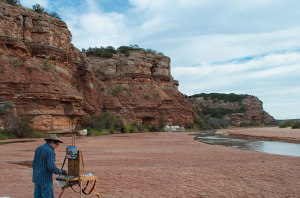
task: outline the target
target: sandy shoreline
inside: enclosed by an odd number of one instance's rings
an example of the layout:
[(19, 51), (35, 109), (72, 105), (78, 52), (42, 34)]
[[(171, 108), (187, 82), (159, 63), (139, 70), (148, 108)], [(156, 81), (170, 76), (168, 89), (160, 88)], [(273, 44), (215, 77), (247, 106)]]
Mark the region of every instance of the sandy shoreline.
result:
[[(209, 145), (195, 141), (190, 133), (146, 133), (113, 135), (93, 137), (79, 137), (76, 144), (83, 153), (87, 172), (91, 172), (98, 176), (97, 188), (103, 198), (177, 197), (183, 198), (190, 197), (194, 198), (205, 197), (299, 197), (300, 191), (300, 157), (294, 157), (268, 154), (250, 151), (243, 151), (221, 146)], [(32, 169), (26, 166), (14, 164), (11, 162), (31, 161), (36, 147), (44, 143), (43, 139), (35, 139), (34, 142), (17, 143), (0, 145), (0, 196), (20, 197), (25, 198), (33, 197)], [(71, 139), (63, 136), (64, 143), (56, 150), (56, 164), (61, 167), (65, 153), (65, 146), (71, 144)], [(64, 198), (79, 197), (68, 188), (64, 194)], [(269, 133), (263, 132), (258, 128), (254, 128), (253, 132), (261, 133), (270, 135)], [(55, 195), (58, 196), (60, 190), (55, 183)], [(95, 197), (91, 195), (83, 197)]]
[(273, 127), (262, 127), (260, 128), (242, 128), (222, 129), (217, 131), (217, 133), (238, 138), (255, 139), (265, 140), (276, 141), (291, 142), (296, 143), (300, 143), (300, 129), (283, 128)]

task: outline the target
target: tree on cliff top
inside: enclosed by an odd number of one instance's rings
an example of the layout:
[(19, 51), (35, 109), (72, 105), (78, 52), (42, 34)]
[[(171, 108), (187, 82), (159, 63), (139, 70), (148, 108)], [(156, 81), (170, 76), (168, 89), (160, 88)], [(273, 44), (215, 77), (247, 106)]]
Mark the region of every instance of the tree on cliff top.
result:
[(90, 47), (87, 49), (82, 48), (82, 52), (86, 53), (87, 56), (96, 56), (106, 58), (112, 58), (115, 53), (119, 52), (124, 55), (126, 56), (130, 56), (130, 51), (137, 50), (142, 50), (147, 53), (156, 53), (164, 56), (165, 55), (161, 52), (156, 52), (155, 50), (149, 49), (145, 50), (144, 48), (139, 47), (139, 45), (133, 44), (134, 45), (126, 46), (120, 46), (119, 48), (115, 49), (115, 48), (111, 46), (105, 47), (96, 47), (92, 48)]
[(45, 8), (38, 4), (35, 4), (32, 6), (34, 11), (38, 13), (44, 13), (53, 17), (57, 18), (57, 19), (61, 20), (60, 16), (55, 12), (51, 12), (47, 11), (46, 10)]
[(239, 102), (248, 97), (255, 97), (250, 95), (244, 94), (236, 94), (232, 93), (228, 94), (218, 93), (213, 93), (205, 94), (207, 93), (202, 93), (200, 94), (195, 94), (191, 96), (188, 96), (188, 98), (192, 98), (203, 97), (204, 99), (208, 99), (208, 98), (221, 100), (231, 102)]
[(20, 5), (20, 1), (18, 0), (6, 0), (4, 1), (11, 5), (15, 6)]
[(34, 11), (38, 12), (39, 13), (45, 13), (45, 7), (44, 9), (41, 5), (37, 4), (34, 4), (32, 7)]
[(112, 55), (116, 53), (116, 52), (115, 48), (111, 46), (109, 46), (105, 48), (103, 47), (99, 47), (101, 48), (96, 47), (92, 48), (90, 47), (86, 50), (87, 49), (82, 49), (82, 52), (84, 52), (88, 55), (86, 56), (97, 56), (105, 58), (111, 58), (114, 56)]

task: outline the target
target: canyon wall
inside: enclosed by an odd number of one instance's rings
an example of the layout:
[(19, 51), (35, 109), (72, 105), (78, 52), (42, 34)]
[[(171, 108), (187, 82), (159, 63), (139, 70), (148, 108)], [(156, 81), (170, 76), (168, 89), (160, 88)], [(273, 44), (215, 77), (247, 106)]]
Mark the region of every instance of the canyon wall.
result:
[[(88, 57), (77, 49), (71, 44), (72, 36), (65, 23), (44, 13), (38, 13), (20, 6), (13, 6), (0, 1), (0, 107), (13, 102), (16, 116), (22, 117), (26, 116), (30, 118), (32, 127), (36, 130), (56, 132), (65, 132), (74, 130), (78, 120), (85, 116), (99, 115), (107, 110), (122, 118), (125, 124), (132, 123), (151, 125), (158, 124), (162, 119), (167, 124), (173, 124), (182, 125), (188, 122), (192, 122), (194, 113), (186, 99), (177, 89), (179, 83), (170, 76), (170, 59), (160, 54), (141, 50), (133, 50), (128, 57), (118, 52), (111, 58)], [(4, 127), (4, 115), (0, 112), (0, 127)]]

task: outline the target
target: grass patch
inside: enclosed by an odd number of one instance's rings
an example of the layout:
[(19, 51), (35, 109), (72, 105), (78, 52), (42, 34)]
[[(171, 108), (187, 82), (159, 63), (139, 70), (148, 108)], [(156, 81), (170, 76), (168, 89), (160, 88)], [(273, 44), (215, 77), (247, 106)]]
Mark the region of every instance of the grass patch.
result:
[(148, 126), (140, 125), (139, 125), (135, 123), (127, 125), (124, 126), (124, 131), (122, 132), (129, 133), (134, 133), (145, 132), (149, 132), (150, 130)]
[(125, 133), (136, 133), (140, 131), (138, 129), (137, 126), (133, 125), (125, 125), (124, 129), (125, 131)]
[(106, 129), (94, 130), (96, 129), (88, 128), (87, 131), (88, 131), (87, 134), (89, 136), (95, 136), (104, 135), (108, 135), (110, 134), (110, 130)]
[(50, 135), (40, 132), (36, 131), (34, 132), (30, 135), (34, 138), (45, 138), (49, 136)]
[(4, 140), (9, 139), (11, 138), (1, 130), (0, 131), (0, 140)]

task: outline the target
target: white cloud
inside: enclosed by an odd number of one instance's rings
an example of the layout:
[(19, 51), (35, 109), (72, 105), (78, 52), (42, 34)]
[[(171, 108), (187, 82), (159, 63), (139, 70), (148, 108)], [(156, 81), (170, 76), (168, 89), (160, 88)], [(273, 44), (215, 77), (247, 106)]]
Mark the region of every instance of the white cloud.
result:
[[(75, 25), (79, 28), (74, 27), (70, 27), (73, 31), (74, 36), (76, 36), (81, 39), (74, 41), (75, 45), (84, 47), (85, 46), (92, 46), (90, 47), (99, 46), (104, 46), (113, 45), (115, 46), (121, 43), (123, 38), (121, 33), (126, 34), (126, 31), (124, 27), (122, 22), (123, 18), (121, 14), (112, 13), (108, 16), (95, 13), (91, 13), (89, 14), (83, 15), (78, 19), (78, 23)], [(89, 27), (93, 27), (92, 29)]]
[[(257, 96), (264, 102), (266, 110), (277, 118), (292, 118), (297, 114), (297, 110), (300, 96), (300, 89), (298, 85), (300, 84), (300, 52), (291, 52), (289, 53), (275, 53), (258, 57), (254, 57), (250, 60), (239, 62), (238, 60), (221, 64), (211, 64), (189, 67), (176, 67), (172, 69), (173, 77), (181, 82), (179, 88), (183, 93), (190, 95), (205, 92), (215, 92), (249, 94)], [(285, 110), (281, 107), (281, 111), (277, 111), (280, 105), (277, 103), (285, 103), (287, 102), (296, 106), (293, 112), (291, 108)]]
[(124, 15), (116, 12), (106, 13), (102, 11), (101, 7), (97, 6), (96, 2), (92, 0), (88, 0), (86, 3), (87, 8), (85, 12), (81, 12), (77, 10), (66, 11), (65, 16), (68, 26), (72, 33), (74, 39), (73, 42), (79, 49), (84, 48), (99, 46), (114, 46), (116, 47), (128, 42), (127, 41), (129, 36), (128, 31), (124, 23)]

